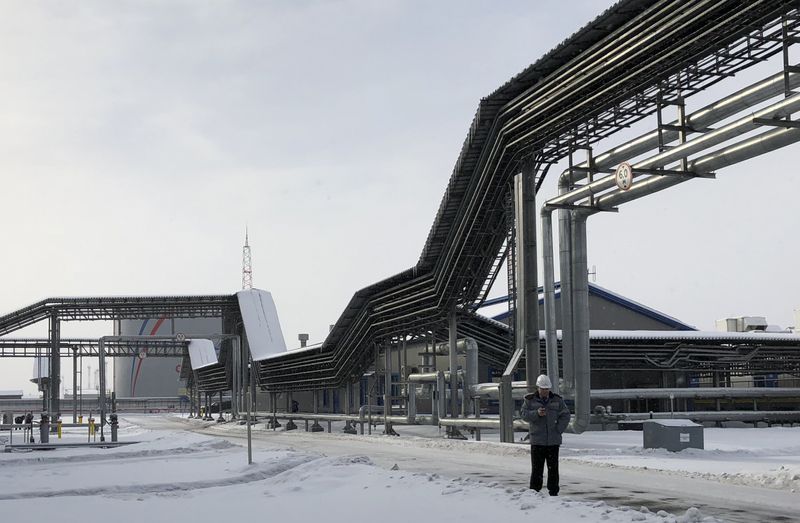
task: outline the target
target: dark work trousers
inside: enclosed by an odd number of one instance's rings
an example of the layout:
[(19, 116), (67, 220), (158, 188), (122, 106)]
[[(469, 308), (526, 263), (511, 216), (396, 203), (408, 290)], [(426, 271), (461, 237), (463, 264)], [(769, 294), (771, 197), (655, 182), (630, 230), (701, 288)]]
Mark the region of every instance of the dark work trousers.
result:
[(531, 450), (532, 472), (530, 482), (530, 488), (539, 492), (543, 485), (543, 476), (545, 461), (548, 469), (547, 476), (547, 487), (550, 495), (557, 495), (559, 491), (559, 482), (558, 461), (559, 445), (546, 446), (538, 445), (532, 445)]

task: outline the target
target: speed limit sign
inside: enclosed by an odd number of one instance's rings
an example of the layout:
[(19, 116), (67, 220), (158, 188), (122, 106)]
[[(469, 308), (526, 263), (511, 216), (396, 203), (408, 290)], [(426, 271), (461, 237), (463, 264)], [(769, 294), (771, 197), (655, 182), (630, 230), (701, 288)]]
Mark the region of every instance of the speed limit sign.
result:
[(617, 185), (621, 190), (626, 191), (630, 189), (632, 185), (633, 179), (633, 170), (631, 165), (626, 162), (622, 162), (617, 168), (615, 174), (615, 180)]

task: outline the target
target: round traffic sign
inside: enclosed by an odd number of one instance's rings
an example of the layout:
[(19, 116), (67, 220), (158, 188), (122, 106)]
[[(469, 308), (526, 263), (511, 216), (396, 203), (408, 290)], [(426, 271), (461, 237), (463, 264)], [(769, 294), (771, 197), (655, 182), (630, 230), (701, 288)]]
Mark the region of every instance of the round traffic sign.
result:
[(631, 165), (627, 162), (622, 162), (617, 168), (615, 174), (615, 180), (617, 185), (621, 190), (626, 191), (630, 189), (632, 185), (633, 179), (633, 170)]

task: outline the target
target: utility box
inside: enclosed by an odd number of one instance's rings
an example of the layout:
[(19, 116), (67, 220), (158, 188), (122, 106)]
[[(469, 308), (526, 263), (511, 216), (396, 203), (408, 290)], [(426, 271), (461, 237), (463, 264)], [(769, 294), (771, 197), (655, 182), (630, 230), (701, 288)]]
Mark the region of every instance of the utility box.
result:
[(643, 425), (643, 448), (662, 448), (675, 452), (688, 448), (704, 448), (703, 426), (686, 419), (661, 419), (657, 420), (644, 420)]

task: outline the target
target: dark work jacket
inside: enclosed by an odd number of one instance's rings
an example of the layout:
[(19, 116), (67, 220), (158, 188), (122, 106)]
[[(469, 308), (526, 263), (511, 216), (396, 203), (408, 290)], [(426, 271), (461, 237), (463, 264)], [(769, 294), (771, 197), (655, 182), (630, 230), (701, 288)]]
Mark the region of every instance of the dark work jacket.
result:
[[(539, 395), (538, 391), (526, 395), (521, 410), (521, 417), (529, 423), (530, 441), (531, 445), (542, 445), (547, 446), (558, 445), (562, 444), (562, 434), (566, 429), (570, 420), (570, 412), (563, 399), (560, 395), (549, 392), (549, 400), (545, 402)], [(541, 406), (546, 408), (546, 416), (538, 416), (538, 410)]]

